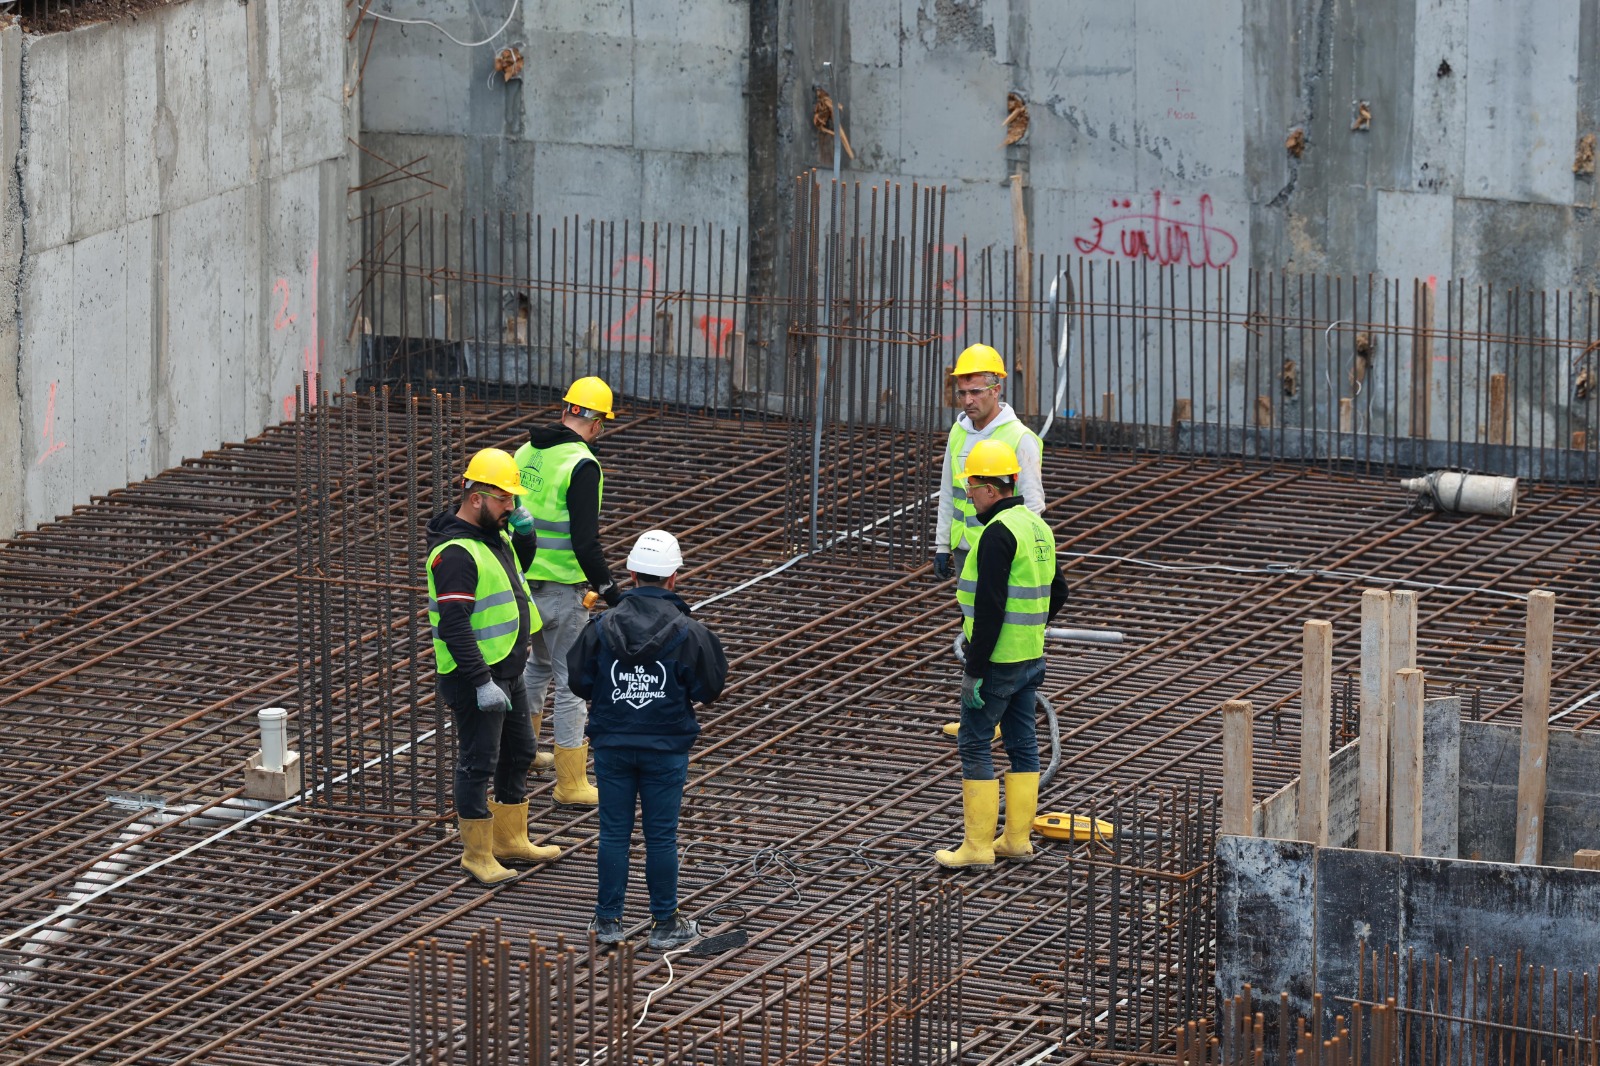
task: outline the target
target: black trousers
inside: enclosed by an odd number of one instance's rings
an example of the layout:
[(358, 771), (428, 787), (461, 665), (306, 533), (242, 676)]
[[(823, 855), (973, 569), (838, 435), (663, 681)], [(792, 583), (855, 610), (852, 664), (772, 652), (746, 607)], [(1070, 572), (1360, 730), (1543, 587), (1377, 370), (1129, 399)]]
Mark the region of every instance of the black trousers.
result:
[(512, 708), (506, 712), (486, 712), (477, 708), (474, 686), (444, 674), (437, 677), (436, 694), (451, 710), (457, 735), (458, 751), (454, 777), (454, 801), (459, 818), (480, 819), (491, 817), (485, 794), (492, 779), (496, 801), (503, 804), (521, 803), (526, 797), (526, 776), (535, 754), (535, 739), (532, 732), (529, 702), (521, 674), (510, 680), (495, 679), (495, 683), (509, 695)]

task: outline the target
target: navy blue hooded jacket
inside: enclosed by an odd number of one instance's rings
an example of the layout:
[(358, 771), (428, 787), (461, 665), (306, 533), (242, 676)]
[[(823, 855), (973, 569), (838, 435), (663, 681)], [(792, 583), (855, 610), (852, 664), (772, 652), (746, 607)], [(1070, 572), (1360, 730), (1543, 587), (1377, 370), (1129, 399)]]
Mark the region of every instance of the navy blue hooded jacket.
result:
[(575, 695), (590, 702), (586, 731), (592, 747), (628, 747), (670, 752), (688, 752), (700, 728), (692, 704), (709, 703), (722, 694), (728, 667), (720, 641), (703, 625), (692, 618), (686, 602), (661, 586), (644, 585), (625, 591), (617, 605), (590, 621), (568, 654), (569, 687)]

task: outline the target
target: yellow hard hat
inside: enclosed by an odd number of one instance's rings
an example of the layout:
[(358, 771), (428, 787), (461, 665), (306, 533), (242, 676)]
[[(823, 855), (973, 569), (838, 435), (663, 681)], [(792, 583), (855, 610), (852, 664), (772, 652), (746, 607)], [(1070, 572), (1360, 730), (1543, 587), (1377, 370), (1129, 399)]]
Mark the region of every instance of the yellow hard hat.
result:
[(494, 486), (514, 495), (523, 495), (528, 491), (521, 483), (519, 471), (512, 455), (503, 450), (491, 447), (480, 450), (471, 457), (465, 472), (465, 480)]
[(1020, 465), (1015, 451), (1002, 440), (988, 439), (979, 442), (972, 447), (961, 474), (961, 478), (1015, 476), (1020, 473)]
[(571, 384), (563, 399), (566, 403), (603, 413), (608, 420), (614, 418), (612, 389), (599, 377), (589, 376), (578, 379)]
[(1003, 360), (996, 349), (986, 344), (978, 343), (968, 347), (961, 352), (950, 376), (961, 376), (979, 373), (993, 373), (1002, 379), (1007, 376)]

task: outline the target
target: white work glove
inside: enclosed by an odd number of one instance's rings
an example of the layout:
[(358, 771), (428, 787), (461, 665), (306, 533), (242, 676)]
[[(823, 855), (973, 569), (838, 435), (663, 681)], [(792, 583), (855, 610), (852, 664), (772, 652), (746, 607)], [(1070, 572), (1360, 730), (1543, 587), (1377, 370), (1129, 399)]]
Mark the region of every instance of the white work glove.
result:
[(477, 706), (481, 711), (492, 712), (505, 712), (511, 710), (511, 702), (509, 696), (496, 684), (492, 680), (476, 687), (475, 691)]

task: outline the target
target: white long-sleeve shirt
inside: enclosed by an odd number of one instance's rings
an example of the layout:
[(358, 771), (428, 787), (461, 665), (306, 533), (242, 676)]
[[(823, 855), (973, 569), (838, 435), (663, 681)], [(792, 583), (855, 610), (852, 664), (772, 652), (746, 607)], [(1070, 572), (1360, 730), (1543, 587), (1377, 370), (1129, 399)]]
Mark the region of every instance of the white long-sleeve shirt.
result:
[[(1037, 437), (1031, 433), (1024, 433), (1016, 449), (1020, 468), (1019, 486), (1026, 508), (1041, 516), (1046, 506), (1041, 477), (1042, 455)], [(934, 552), (947, 552), (952, 518), (951, 497), (952, 476), (950, 451), (947, 441), (942, 467)], [(955, 425), (968, 433), (956, 461), (962, 467), (970, 450), (978, 442), (989, 438), (998, 427), (1019, 420), (1009, 404), (1001, 402), (995, 416), (983, 430), (975, 430), (968, 416), (962, 413)]]

